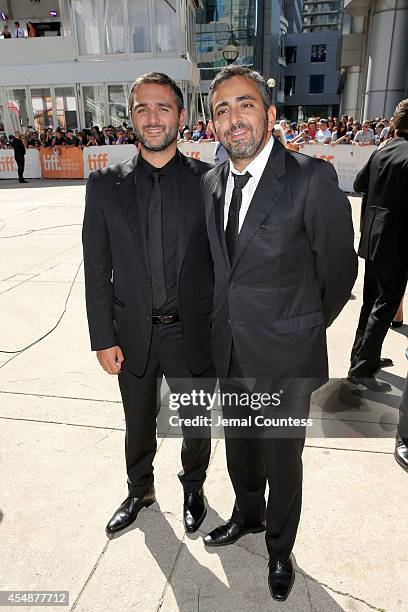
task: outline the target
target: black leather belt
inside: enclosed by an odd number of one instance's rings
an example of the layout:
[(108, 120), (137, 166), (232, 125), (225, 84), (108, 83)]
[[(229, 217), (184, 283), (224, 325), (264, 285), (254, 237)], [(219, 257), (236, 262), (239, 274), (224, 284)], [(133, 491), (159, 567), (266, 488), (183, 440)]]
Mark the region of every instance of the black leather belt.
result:
[(178, 322), (180, 321), (180, 317), (178, 313), (174, 314), (158, 315), (153, 315), (152, 317), (152, 321), (153, 325), (166, 325)]

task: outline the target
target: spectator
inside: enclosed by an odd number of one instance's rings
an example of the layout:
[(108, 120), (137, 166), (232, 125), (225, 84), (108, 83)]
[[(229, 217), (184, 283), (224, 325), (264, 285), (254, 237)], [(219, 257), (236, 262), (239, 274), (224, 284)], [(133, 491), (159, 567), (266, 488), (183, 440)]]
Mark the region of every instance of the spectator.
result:
[(66, 144), (66, 140), (61, 128), (57, 128), (56, 131), (55, 135), (52, 141), (52, 146), (62, 146)]
[(381, 141), (380, 139), (382, 131), (384, 127), (384, 124), (381, 122), (377, 122), (374, 129), (375, 139), (375, 143), (377, 146), (379, 145)]
[(193, 140), (198, 141), (204, 136), (205, 130), (205, 125), (204, 121), (200, 120), (198, 120), (195, 128), (193, 131), (192, 138)]
[(131, 127), (127, 129), (127, 140), (128, 144), (137, 144), (137, 139), (132, 127), (131, 129)]
[(117, 135), (115, 141), (114, 139), (114, 144), (118, 145), (123, 144), (127, 144), (127, 137), (125, 133), (122, 129), (120, 129), (117, 131)]
[(77, 139), (76, 138), (74, 135), (72, 130), (67, 130), (65, 138), (65, 145), (68, 146), (76, 146)]
[(317, 125), (316, 118), (310, 118), (308, 122), (308, 134), (310, 141), (313, 141), (315, 138), (317, 131)]
[(95, 134), (91, 134), (86, 145), (86, 147), (97, 146), (99, 146), (99, 142), (96, 137)]
[(215, 141), (215, 136), (212, 129), (211, 125), (211, 121), (209, 121), (207, 125), (206, 131), (205, 131), (203, 136), (200, 138), (199, 142), (206, 141)]
[(46, 132), (43, 144), (45, 147), (49, 147), (53, 146), (53, 142), (54, 138), (53, 130), (52, 128), (48, 128)]
[(336, 129), (336, 123), (333, 118), (334, 117), (328, 117), (327, 122), (327, 126), (331, 133)]
[(85, 135), (82, 131), (78, 131), (75, 141), (75, 146), (76, 146), (82, 149), (86, 146), (87, 142), (87, 140), (86, 133)]
[(328, 128), (328, 123), (326, 119), (321, 119), (318, 124), (318, 130), (315, 137), (315, 142), (321, 144), (328, 144), (331, 142), (332, 136), (331, 132)]
[(275, 124), (273, 130), (272, 129), (272, 134), (276, 139), (280, 141), (283, 146), (286, 146), (286, 143), (284, 131), (282, 127), (282, 121), (278, 122), (280, 123)]
[(304, 122), (303, 121), (300, 125), (298, 135), (292, 140), (292, 144), (307, 144), (310, 140), (309, 132), (308, 131), (308, 124)]
[(109, 131), (108, 127), (105, 126), (102, 128), (102, 132), (99, 137), (99, 144), (102, 145), (110, 145), (114, 144), (114, 139), (113, 135), (110, 134)]
[(180, 142), (187, 142), (191, 140), (191, 132), (189, 129), (185, 129), (183, 133), (183, 137), (178, 141)]
[(371, 145), (375, 143), (375, 136), (373, 131), (370, 127), (370, 122), (365, 119), (362, 125), (362, 129), (358, 130), (354, 138), (353, 143), (360, 145)]
[(2, 35), (4, 39), (10, 39), (12, 38), (12, 34), (11, 33), (8, 29), (8, 25), (6, 24), (4, 24), (3, 29), (1, 33), (1, 37)]
[(24, 30), (20, 27), (20, 22), (16, 21), (14, 23), (15, 28), (14, 37), (15, 38), (25, 38), (25, 34)]
[(41, 145), (41, 143), (39, 137), (38, 132), (34, 131), (28, 136), (27, 141), (27, 148), (32, 148), (39, 149)]
[(387, 119), (383, 119), (382, 123), (383, 123), (384, 126), (382, 131), (380, 135), (380, 142), (382, 142), (386, 140), (387, 139), (390, 127), (390, 121)]
[(342, 144), (349, 144), (350, 138), (348, 134), (347, 125), (344, 119), (339, 119), (337, 123), (335, 130), (333, 131), (331, 141), (333, 145)]
[(27, 33), (28, 37), (37, 37), (37, 33), (36, 29), (34, 25), (31, 21), (28, 21), (27, 24)]

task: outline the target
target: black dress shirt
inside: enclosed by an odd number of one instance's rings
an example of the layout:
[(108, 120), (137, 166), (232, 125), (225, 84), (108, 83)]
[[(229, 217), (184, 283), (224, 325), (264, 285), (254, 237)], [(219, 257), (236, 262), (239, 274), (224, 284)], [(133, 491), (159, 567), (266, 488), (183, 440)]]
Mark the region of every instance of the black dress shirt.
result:
[[(164, 270), (167, 298), (167, 302), (157, 311), (152, 314), (173, 314), (178, 312), (177, 273), (177, 254), (179, 219), (179, 208), (181, 181), (181, 163), (177, 152), (174, 157), (164, 166), (158, 170), (161, 176), (160, 182), (162, 201), (162, 226), (164, 261)], [(145, 245), (147, 245), (148, 209), (153, 182), (151, 176), (157, 169), (139, 155), (137, 163), (138, 168), (137, 179), (137, 189), (136, 194), (138, 207), (141, 212), (141, 221), (144, 233)], [(147, 246), (145, 252), (147, 253)]]

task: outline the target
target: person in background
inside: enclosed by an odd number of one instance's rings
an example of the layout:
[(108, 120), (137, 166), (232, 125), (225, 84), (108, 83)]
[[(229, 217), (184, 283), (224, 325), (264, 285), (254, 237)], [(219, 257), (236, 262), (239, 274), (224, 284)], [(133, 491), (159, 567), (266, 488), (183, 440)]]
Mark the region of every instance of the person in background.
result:
[(336, 127), (332, 134), (331, 142), (333, 145), (342, 144), (349, 144), (350, 140), (348, 133), (347, 126), (346, 122), (341, 118), (337, 123)]
[(20, 183), (25, 183), (29, 182), (24, 179), (25, 158), (26, 150), (22, 140), (20, 131), (16, 131), (14, 136), (11, 135), (9, 138), (10, 145), (14, 150), (14, 155), (17, 166), (18, 172), (18, 178)]
[(52, 142), (52, 146), (62, 146), (66, 144), (66, 139), (60, 127), (59, 126), (56, 130), (55, 135)]
[(70, 130), (67, 130), (65, 138), (65, 145), (68, 146), (76, 146), (77, 143), (76, 138), (72, 130), (68, 129)]
[(4, 39), (10, 39), (12, 38), (12, 34), (11, 33), (8, 29), (8, 25), (6, 24), (4, 24), (3, 29), (0, 35), (3, 36)]
[(127, 130), (127, 143), (136, 145), (137, 143), (137, 139), (132, 127), (128, 127)]
[(297, 136), (292, 140), (292, 144), (300, 145), (301, 144), (306, 144), (310, 141), (310, 137), (308, 131), (308, 124), (304, 122), (302, 122), (299, 127), (299, 132)]
[(14, 23), (15, 28), (14, 37), (15, 38), (25, 38), (25, 34), (24, 29), (23, 30), (20, 26), (20, 22), (16, 21)]
[(319, 123), (318, 124), (318, 130), (315, 136), (315, 143), (322, 144), (329, 144), (331, 141), (332, 135), (329, 129), (328, 128), (328, 123), (326, 119), (320, 119)]
[(380, 135), (380, 142), (381, 142), (385, 141), (388, 137), (388, 135), (390, 128), (390, 124), (392, 120), (390, 121), (388, 119), (384, 118), (382, 121), (382, 122), (384, 126)]
[(117, 132), (116, 139), (115, 138), (114, 144), (119, 145), (123, 144), (127, 144), (127, 139), (126, 134), (123, 130), (119, 129)]
[(364, 120), (361, 129), (358, 130), (354, 137), (353, 144), (360, 145), (371, 145), (375, 144), (375, 138), (374, 131), (370, 127), (370, 123), (368, 120)]
[(27, 148), (33, 148), (38, 149), (41, 147), (41, 143), (39, 137), (38, 132), (34, 131), (32, 131), (27, 140)]
[(317, 123), (316, 118), (310, 118), (307, 126), (309, 139), (310, 141), (314, 141), (317, 131)]
[(105, 126), (104, 126), (101, 133), (99, 137), (99, 144), (102, 145), (110, 145), (114, 144), (114, 138), (112, 133), (111, 135), (109, 128)]
[(183, 133), (182, 138), (178, 141), (181, 142), (187, 142), (193, 139), (191, 137), (191, 132), (189, 129), (185, 129)]
[(284, 130), (282, 127), (282, 121), (279, 121), (281, 122), (275, 124), (272, 131), (272, 135), (277, 139), (280, 141), (283, 146), (286, 146), (286, 140)]
[(406, 247), (406, 236), (408, 224), (408, 210), (406, 203), (408, 188), (408, 99), (399, 102), (394, 114), (395, 137), (390, 143), (373, 153), (354, 181), (354, 188), (356, 192), (367, 194), (366, 204), (362, 222), (360, 243), (358, 253), (365, 261), (363, 301), (353, 346), (351, 352), (348, 380), (355, 385), (361, 384), (374, 391), (384, 392), (390, 390), (390, 386), (376, 379), (376, 373), (380, 368), (393, 365), (391, 359), (381, 358), (381, 351), (384, 339), (400, 304), (406, 288), (408, 271), (408, 251)]
[(75, 146), (82, 149), (86, 146), (87, 138), (85, 134), (81, 131), (79, 131), (76, 136), (75, 141)]
[(199, 141), (200, 142), (207, 141), (205, 142), (215, 141), (215, 135), (214, 135), (211, 123), (211, 121), (209, 121), (207, 125), (206, 131), (202, 137)]
[(205, 125), (204, 121), (200, 120), (198, 120), (196, 124), (196, 128), (193, 132), (192, 137), (193, 140), (198, 141), (204, 136), (205, 132)]
[(91, 134), (86, 145), (86, 147), (97, 146), (99, 146), (99, 142), (96, 137), (95, 134)]
[(27, 24), (27, 33), (28, 37), (37, 37), (37, 33), (36, 29), (34, 25), (31, 21), (28, 21)]
[(381, 122), (377, 122), (374, 129), (375, 139), (374, 144), (378, 146), (381, 142), (381, 134), (384, 127), (384, 124)]

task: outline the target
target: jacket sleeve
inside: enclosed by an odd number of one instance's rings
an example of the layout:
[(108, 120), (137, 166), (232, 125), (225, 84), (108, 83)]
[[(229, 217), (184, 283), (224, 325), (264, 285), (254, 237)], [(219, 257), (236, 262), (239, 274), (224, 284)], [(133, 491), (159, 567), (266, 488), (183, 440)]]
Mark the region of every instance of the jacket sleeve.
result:
[(369, 182), (370, 168), (371, 162), (373, 158), (377, 151), (375, 151), (370, 157), (367, 162), (361, 170), (357, 174), (353, 184), (353, 188), (356, 193), (363, 193), (368, 194)]
[(315, 167), (310, 180), (305, 207), (305, 225), (315, 262), (315, 266), (319, 284), (326, 327), (329, 327), (339, 314), (349, 299), (357, 275), (358, 259), (354, 249), (354, 233), (351, 214), (351, 206), (345, 194), (339, 189), (336, 171), (332, 165), (324, 161), (316, 160)]
[(94, 174), (91, 174), (88, 180), (86, 190), (86, 200), (82, 234), (84, 264), (86, 305), (89, 330), (92, 350), (100, 350), (116, 346), (118, 342), (113, 325), (113, 315), (112, 311), (113, 301), (112, 268), (112, 260), (109, 235), (101, 205), (101, 198), (98, 188), (98, 181)]

